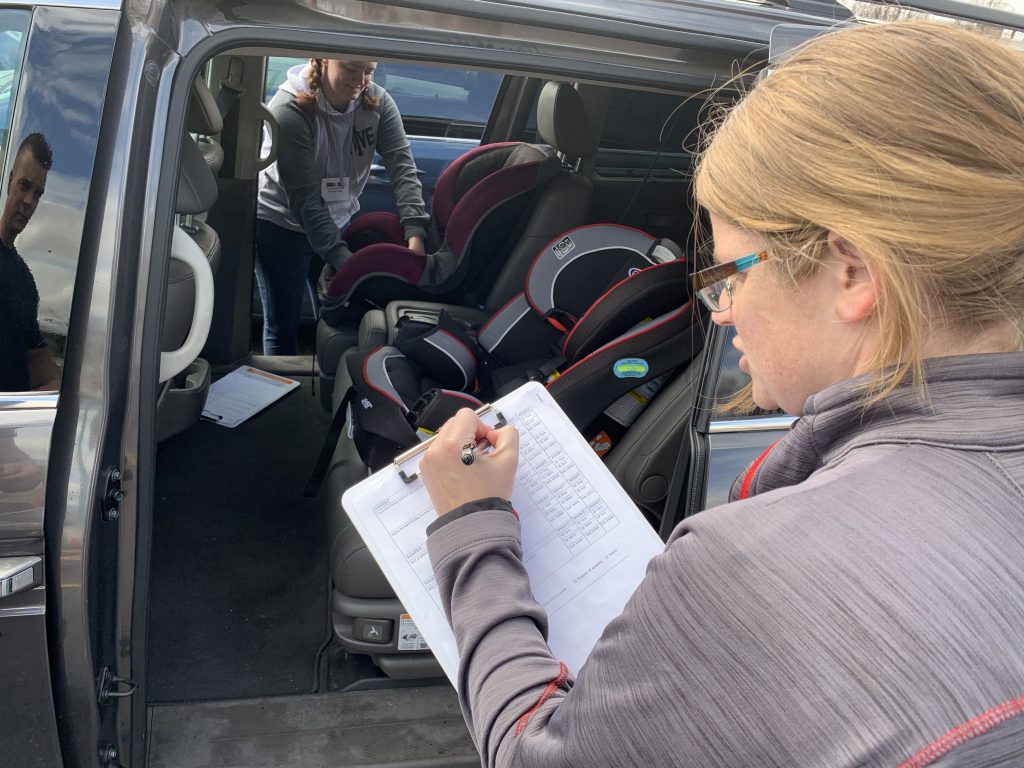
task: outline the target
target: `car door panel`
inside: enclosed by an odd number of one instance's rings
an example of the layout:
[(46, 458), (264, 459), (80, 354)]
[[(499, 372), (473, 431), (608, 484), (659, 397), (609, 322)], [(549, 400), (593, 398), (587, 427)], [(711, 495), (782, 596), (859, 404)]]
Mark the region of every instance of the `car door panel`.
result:
[(46, 587), (44, 582), (43, 503), (50, 437), (57, 398), (52, 395), (11, 395), (0, 395), (0, 689), (5, 693), (0, 699), (0, 753), (7, 764), (23, 766), (59, 766), (61, 758), (52, 698), (46, 636)]
[[(65, 447), (98, 434), (82, 427), (75, 412), (88, 398), (83, 388), (63, 399), (53, 392), (0, 393), (0, 559), (7, 561), (8, 595), (0, 598), (0, 702), (0, 762), (12, 765), (62, 765), (62, 756), (80, 735), (88, 744), (88, 754), (96, 754), (96, 676), (91, 660), (98, 632), (87, 609), (99, 594), (88, 571), (89, 555), (95, 555), (88, 514), (77, 518), (71, 512), (77, 503), (89, 510), (94, 477), (81, 451), (76, 465)], [(17, 89), (7, 96), (11, 129), (3, 134), (5, 145), (3, 179), (12, 179), (23, 151), (42, 169), (45, 188), (37, 207), (17, 235), (15, 247), (33, 279), (39, 296), (37, 322), (46, 346), (39, 348), (49, 363), (68, 374), (62, 384), (79, 384), (73, 341), (72, 305), (77, 301), (87, 314), (93, 289), (110, 283), (81, 277), (89, 192), (119, 11), (45, 6), (19, 12), (30, 14)], [(99, 291), (104, 307), (108, 295)]]

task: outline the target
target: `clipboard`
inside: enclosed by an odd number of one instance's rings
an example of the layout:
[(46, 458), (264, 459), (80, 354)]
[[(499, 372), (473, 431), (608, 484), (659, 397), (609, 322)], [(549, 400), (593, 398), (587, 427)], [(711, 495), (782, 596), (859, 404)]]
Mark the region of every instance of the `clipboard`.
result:
[[(417, 445), (410, 448), (395, 458), (392, 462), (396, 468), (402, 480), (406, 483), (410, 483), (417, 479), (419, 475), (417, 471), (406, 473), (405, 468), (411, 460), (417, 457), (426, 450), (435, 438), (435, 436), (431, 436)], [(507, 420), (494, 404), (486, 404), (475, 410), (476, 415), (482, 418), (493, 413), (496, 419), (492, 425), (496, 429), (506, 426)]]
[(201, 419), (227, 427), (234, 428), (299, 386), (299, 382), (246, 365), (242, 365), (216, 381), (210, 386), (209, 393), (201, 414)]
[[(630, 595), (643, 578), (649, 559), (662, 550), (664, 543), (541, 383), (531, 382), (477, 411), (485, 420), (510, 424), (520, 431), (520, 464), (511, 500), (520, 517), (524, 566), (529, 574), (534, 596), (548, 613), (549, 644), (554, 654), (577, 673), (610, 620), (620, 613)], [(400, 652), (422, 650), (425, 641), (454, 685), (457, 679), (459, 661), (455, 639), (443, 611), (426, 548), (426, 528), (437, 517), (418, 473), (418, 461), (430, 439), (396, 457), (394, 461), (346, 491), (340, 502), (412, 619), (394, 628)], [(456, 524), (472, 524), (472, 515)]]

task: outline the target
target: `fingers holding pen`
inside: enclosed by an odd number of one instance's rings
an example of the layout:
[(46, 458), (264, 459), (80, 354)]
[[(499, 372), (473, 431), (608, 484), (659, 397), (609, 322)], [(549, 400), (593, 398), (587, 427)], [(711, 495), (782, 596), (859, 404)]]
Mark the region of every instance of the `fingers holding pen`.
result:
[[(471, 409), (462, 409), (441, 427), (436, 437), (421, 457), (419, 468), (432, 503), (440, 515), (468, 502), (490, 497), (510, 498), (518, 462), (518, 431), (513, 427), (495, 428), (485, 423)], [(472, 462), (464, 461), (469, 446)], [(487, 444), (493, 445), (493, 450), (483, 451)]]

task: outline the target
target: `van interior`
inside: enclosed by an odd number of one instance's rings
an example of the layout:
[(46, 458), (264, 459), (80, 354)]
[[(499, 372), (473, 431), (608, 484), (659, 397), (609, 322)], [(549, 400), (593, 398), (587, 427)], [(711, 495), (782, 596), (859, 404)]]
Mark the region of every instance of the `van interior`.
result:
[[(344, 433), (316, 497), (302, 494), (346, 390), (343, 355), (366, 342), (356, 322), (339, 329), (319, 325), (311, 304), (305, 308), (298, 356), (262, 356), (260, 303), (254, 292), (254, 239), (259, 171), (273, 161), (277, 126), (265, 103), (288, 63), (316, 57), (347, 58), (344, 51), (247, 47), (220, 53), (204, 65), (188, 106), (162, 337), (165, 352), (187, 346), (195, 303), (212, 302), (212, 321), (204, 344), (162, 371), (154, 438), (158, 443), (148, 566), (140, 583), (148, 583), (146, 662), (147, 751), (150, 768), (219, 765), (476, 765), (479, 761), (452, 687), (428, 651), (400, 646), (402, 609), (349, 525), (340, 504), (341, 491), (368, 474)], [(382, 55), (380, 66), (397, 101), (421, 88), (420, 109), (402, 108), (408, 134), (415, 139), (469, 149), (479, 142), (524, 142), (555, 155), (569, 185), (553, 197), (534, 194), (516, 219), (515, 244), (534, 223), (519, 251), (534, 254), (567, 228), (598, 223), (620, 224), (674, 242), (693, 266), (704, 256), (688, 187), (699, 123), (722, 97), (689, 81), (675, 90), (636, 83), (605, 83), (590, 77), (479, 70), (440, 61), (414, 61)], [(699, 355), (672, 373), (605, 457), (605, 462), (663, 537), (678, 519), (671, 479), (685, 449), (703, 357)], [(299, 382), (299, 387), (233, 429), (201, 417), (210, 384), (243, 365)], [(583, 106), (594, 151), (574, 154), (538, 131), (541, 96), (548, 82), (564, 83)], [(513, 263), (505, 249), (506, 261), (495, 265), (492, 284), (522, 285), (529, 258)], [(463, 102), (493, 99), (486, 122), (442, 110), (445, 98)], [(488, 316), (500, 305), (475, 291), (464, 316)], [(213, 296), (192, 269), (200, 255), (208, 267)], [(378, 306), (378, 332), (388, 336), (386, 306)]]

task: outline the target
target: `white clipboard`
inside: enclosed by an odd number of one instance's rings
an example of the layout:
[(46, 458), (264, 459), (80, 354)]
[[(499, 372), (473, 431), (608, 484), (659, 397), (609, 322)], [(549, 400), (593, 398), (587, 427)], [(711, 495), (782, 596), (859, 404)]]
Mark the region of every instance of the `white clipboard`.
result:
[[(555, 656), (577, 673), (610, 620), (619, 614), (646, 572), (648, 561), (663, 549), (663, 542), (542, 384), (531, 382), (478, 411), (486, 423), (506, 422), (520, 429), (520, 461), (511, 501), (520, 517), (523, 536), (523, 557), (534, 595), (548, 613), (550, 646)], [(393, 631), (409, 635), (420, 632), (454, 685), (457, 678), (458, 654), (455, 639), (443, 612), (426, 549), (426, 527), (437, 517), (418, 473), (418, 461), (429, 440), (397, 457), (395, 461), (343, 493), (342, 505), (416, 625), (404, 622)], [(399, 637), (413, 651), (417, 637)]]

